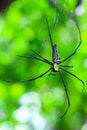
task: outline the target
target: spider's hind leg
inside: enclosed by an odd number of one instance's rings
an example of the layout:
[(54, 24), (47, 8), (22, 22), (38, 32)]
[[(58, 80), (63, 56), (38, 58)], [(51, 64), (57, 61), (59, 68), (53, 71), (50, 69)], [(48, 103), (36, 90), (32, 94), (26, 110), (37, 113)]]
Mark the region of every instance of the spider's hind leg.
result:
[(67, 90), (63, 77), (61, 72), (59, 70), (59, 74), (64, 87), (67, 99), (68, 103), (68, 105), (65, 111), (61, 117), (59, 118), (63, 118), (66, 114), (67, 113), (70, 106), (70, 102)]

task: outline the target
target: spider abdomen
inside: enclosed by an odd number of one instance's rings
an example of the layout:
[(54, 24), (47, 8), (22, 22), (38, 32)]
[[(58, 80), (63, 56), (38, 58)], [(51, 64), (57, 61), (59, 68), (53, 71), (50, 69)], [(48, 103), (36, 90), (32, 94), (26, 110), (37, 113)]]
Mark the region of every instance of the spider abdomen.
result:
[(54, 63), (55, 63), (59, 64), (60, 62), (60, 57), (59, 57), (56, 44), (54, 45), (53, 46), (53, 57)]

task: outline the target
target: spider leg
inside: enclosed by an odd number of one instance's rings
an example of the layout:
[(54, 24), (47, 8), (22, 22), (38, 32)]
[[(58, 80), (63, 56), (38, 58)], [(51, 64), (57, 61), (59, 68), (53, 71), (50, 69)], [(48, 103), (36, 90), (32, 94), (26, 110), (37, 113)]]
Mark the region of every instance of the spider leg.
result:
[(67, 99), (68, 103), (67, 109), (66, 110), (62, 116), (59, 118), (63, 118), (67, 112), (70, 106), (70, 102), (67, 90), (67, 88), (64, 81), (63, 77), (61, 72), (59, 70), (59, 74), (64, 87)]
[(49, 61), (36, 52), (35, 51), (31, 49), (32, 52), (41, 58), (45, 61), (49, 63), (47, 64), (53, 65), (53, 63)]
[(22, 58), (33, 58), (40, 61), (44, 62), (51, 65), (48, 61), (42, 59), (35, 56), (26, 56), (16, 55)]
[(49, 25), (47, 17), (46, 18), (46, 22), (48, 30), (48, 32), (51, 44), (51, 47), (53, 47), (53, 43), (51, 34)]
[(27, 82), (35, 80), (42, 77), (43, 76), (49, 72), (52, 68), (51, 68), (42, 74), (34, 78), (26, 80), (3, 80), (6, 82)]
[(60, 65), (61, 67), (72, 68), (74, 67), (72, 66), (64, 65)]
[(46, 19), (47, 26), (48, 30), (48, 33), (51, 45), (52, 51), (52, 59), (54, 62), (54, 57), (53, 59), (54, 55), (53, 52), (54, 54), (53, 49), (53, 43), (51, 33), (48, 21), (47, 16)]
[(78, 45), (74, 51), (68, 56), (63, 60), (60, 62), (63, 63), (64, 62), (75, 54), (80, 46), (82, 41), (81, 36), (80, 28), (79, 27), (77, 23), (75, 21), (75, 24), (77, 27), (79, 34), (80, 40)]
[(68, 71), (63, 68), (60, 67), (60, 69), (64, 71), (77, 79), (83, 84), (83, 89), (82, 92), (85, 88), (85, 84), (84, 81), (79, 78), (74, 74)]

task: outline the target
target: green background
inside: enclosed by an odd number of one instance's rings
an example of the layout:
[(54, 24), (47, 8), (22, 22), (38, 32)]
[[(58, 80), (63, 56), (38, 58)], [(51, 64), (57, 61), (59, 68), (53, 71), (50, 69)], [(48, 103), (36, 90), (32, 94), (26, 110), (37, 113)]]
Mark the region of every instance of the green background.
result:
[[(11, 4), (9, 8), (7, 8), (5, 12), (0, 16), (0, 130), (20, 130), (18, 129), (25, 130), (87, 130), (87, 92), (86, 88), (87, 84), (87, 1), (85, 1), (81, 4), (83, 11), (81, 15), (75, 15), (76, 5), (77, 0), (71, 0), (69, 1), (65, 0), (53, 1), (57, 6), (59, 11), (57, 12), (55, 8), (48, 0), (39, 0), (41, 1), (33, 0), (20, 0)], [(73, 77), (66, 73), (62, 72), (63, 74), (64, 80), (66, 84), (71, 104), (69, 109), (67, 113), (63, 119), (59, 119), (66, 109), (67, 105), (67, 100), (63, 86), (58, 73), (54, 76), (50, 76), (47, 74), (43, 77), (37, 80), (31, 82), (21, 83), (23, 82), (14, 83), (9, 83), (2, 80), (17, 80), (28, 79), (33, 78), (45, 72), (51, 66), (39, 61), (32, 59), (26, 59), (18, 57), (17, 55), (34, 55), (31, 49), (35, 50), (37, 52), (42, 56), (46, 58), (52, 62), (51, 51), (51, 47), (46, 23), (45, 18), (46, 17), (48, 18), (49, 24), (51, 31), (53, 42), (57, 44), (58, 52), (59, 50), (60, 59), (63, 59), (69, 55), (74, 50), (76, 46), (79, 42), (79, 37), (78, 30), (74, 22), (70, 17), (71, 13), (75, 16), (78, 22), (81, 31), (82, 43), (76, 54), (71, 58), (68, 61), (64, 62), (64, 65), (73, 65), (73, 68), (68, 68), (66, 69), (75, 74), (85, 82), (85, 89), (82, 93), (83, 84)]]

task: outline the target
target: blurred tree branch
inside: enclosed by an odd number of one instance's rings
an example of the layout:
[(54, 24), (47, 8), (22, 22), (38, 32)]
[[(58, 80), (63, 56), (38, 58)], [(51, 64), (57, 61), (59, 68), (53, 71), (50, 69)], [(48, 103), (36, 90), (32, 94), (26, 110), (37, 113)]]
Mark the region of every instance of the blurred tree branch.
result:
[(7, 7), (8, 9), (8, 6), (15, 0), (0, 0), (0, 13), (3, 13), (4, 12)]

